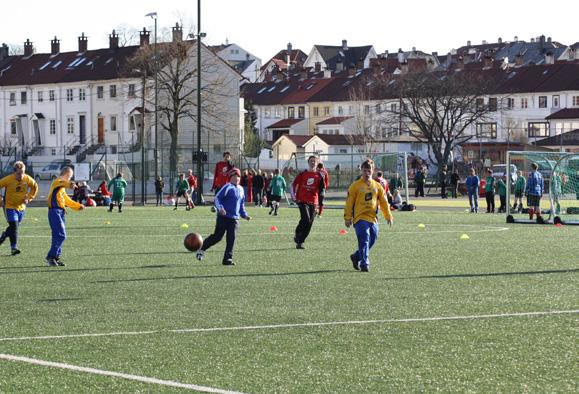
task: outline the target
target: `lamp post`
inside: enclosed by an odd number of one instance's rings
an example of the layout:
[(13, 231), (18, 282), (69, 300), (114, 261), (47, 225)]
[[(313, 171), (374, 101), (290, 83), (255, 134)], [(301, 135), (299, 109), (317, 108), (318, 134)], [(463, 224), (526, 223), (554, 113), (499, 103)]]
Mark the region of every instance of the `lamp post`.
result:
[(155, 180), (158, 176), (158, 76), (157, 43), (157, 12), (152, 12), (146, 15), (154, 19), (155, 33), (154, 49), (155, 53), (154, 59), (155, 71), (155, 122), (154, 126), (155, 140), (155, 149), (154, 153), (155, 171)]
[(196, 202), (197, 205), (201, 205), (203, 198), (202, 196), (203, 192), (203, 182), (204, 178), (202, 162), (201, 135), (202, 126), (201, 119), (201, 38), (205, 37), (205, 33), (201, 33), (201, 0), (198, 0), (198, 21), (197, 25), (198, 29), (197, 34), (197, 166), (198, 186)]

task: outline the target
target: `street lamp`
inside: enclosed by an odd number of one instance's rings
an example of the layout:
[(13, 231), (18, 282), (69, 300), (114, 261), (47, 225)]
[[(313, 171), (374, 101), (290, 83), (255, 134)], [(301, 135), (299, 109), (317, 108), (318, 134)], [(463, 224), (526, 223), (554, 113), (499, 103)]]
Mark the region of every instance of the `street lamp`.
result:
[(201, 38), (206, 36), (206, 34), (201, 32), (201, 0), (198, 0), (198, 21), (197, 25), (198, 29), (197, 34), (197, 163), (198, 189), (196, 203), (197, 205), (201, 205), (203, 198), (202, 196), (203, 192), (203, 183), (204, 177), (202, 163), (201, 134), (202, 127), (201, 118)]
[(155, 122), (154, 126), (155, 138), (155, 149), (154, 153), (155, 169), (155, 180), (158, 176), (158, 71), (157, 48), (157, 12), (152, 12), (144, 16), (148, 16), (154, 19), (155, 31), (155, 40), (154, 45), (155, 55), (154, 59), (155, 71)]

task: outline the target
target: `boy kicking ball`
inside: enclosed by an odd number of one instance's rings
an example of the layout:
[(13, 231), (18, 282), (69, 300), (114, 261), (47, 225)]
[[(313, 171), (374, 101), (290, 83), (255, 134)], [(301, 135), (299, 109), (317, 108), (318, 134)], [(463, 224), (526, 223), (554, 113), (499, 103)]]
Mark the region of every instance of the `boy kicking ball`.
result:
[(244, 206), (244, 193), (243, 188), (239, 185), (241, 178), (240, 170), (236, 168), (232, 168), (229, 172), (229, 182), (222, 187), (216, 195), (214, 204), (218, 212), (217, 215), (215, 231), (203, 243), (202, 248), (198, 251), (196, 256), (197, 260), (201, 260), (206, 250), (221, 241), (227, 231), (226, 246), (223, 258), (222, 265), (236, 265), (232, 260), (234, 244), (238, 231), (240, 217), (250, 221), (251, 217), (247, 216)]
[(377, 209), (379, 204), (385, 218), (391, 228), (393, 224), (393, 220), (389, 204), (384, 195), (384, 190), (380, 184), (372, 179), (374, 164), (372, 160), (368, 159), (361, 164), (362, 177), (351, 185), (348, 191), (344, 215), (345, 225), (348, 229), (353, 223), (358, 241), (358, 250), (350, 256), (354, 269), (364, 272), (369, 272), (369, 251), (376, 241), (378, 234)]

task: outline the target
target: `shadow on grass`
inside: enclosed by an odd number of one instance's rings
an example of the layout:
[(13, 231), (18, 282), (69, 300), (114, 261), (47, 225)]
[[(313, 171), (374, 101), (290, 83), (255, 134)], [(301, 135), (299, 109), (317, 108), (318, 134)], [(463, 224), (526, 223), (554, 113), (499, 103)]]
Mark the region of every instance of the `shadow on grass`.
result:
[(40, 271), (36, 270), (39, 268), (44, 269), (43, 272), (75, 272), (105, 270), (126, 270), (143, 269), (166, 268), (170, 266), (166, 265), (157, 265), (143, 266), (131, 267), (99, 268), (74, 268), (52, 267), (48, 267), (46, 264), (41, 266), (32, 266), (24, 267), (20, 266), (8, 267), (0, 267), (0, 269), (4, 269), (6, 270), (11, 269), (15, 271), (5, 272), (1, 273), (4, 274), (10, 273), (12, 274), (19, 273), (36, 273)]
[(226, 275), (215, 275), (193, 276), (168, 277), (158, 278), (143, 278), (135, 279), (113, 280), (100, 281), (90, 282), (91, 283), (111, 283), (134, 282), (146, 281), (169, 280), (194, 279), (203, 279), (226, 278), (253, 277), (283, 276), (296, 275), (322, 274), (326, 273), (341, 272), (345, 272), (341, 270), (325, 270), (323, 271), (297, 272), (283, 273), (260, 274)]
[(41, 299), (37, 301), (40, 302), (54, 302), (71, 301), (76, 301), (85, 300), (88, 298), (66, 298), (64, 299)]
[(522, 275), (545, 274), (571, 273), (578, 272), (579, 269), (569, 269), (567, 270), (561, 270), (539, 271), (517, 272), (492, 273), (480, 274), (465, 274), (443, 275), (421, 276), (416, 277), (398, 278), (385, 278), (385, 280), (400, 280), (423, 279), (435, 279), (458, 278), (481, 277), (492, 277), (501, 276)]

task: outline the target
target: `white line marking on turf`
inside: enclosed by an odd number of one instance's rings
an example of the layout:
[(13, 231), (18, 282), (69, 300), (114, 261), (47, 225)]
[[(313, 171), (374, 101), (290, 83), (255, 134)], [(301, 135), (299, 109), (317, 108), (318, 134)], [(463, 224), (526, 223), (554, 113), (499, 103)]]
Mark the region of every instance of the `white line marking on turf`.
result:
[(317, 327), (335, 325), (372, 324), (387, 323), (419, 322), (457, 320), (482, 319), (508, 317), (533, 316), (563, 314), (570, 314), (579, 313), (579, 310), (568, 310), (566, 311), (550, 311), (511, 313), (483, 315), (457, 316), (422, 318), (392, 319), (357, 321), (347, 321), (308, 323), (301, 323), (255, 326), (221, 327), (186, 329), (163, 330), (131, 332), (93, 333), (62, 335), (48, 336), (0, 338), (0, 342), (7, 341), (31, 340), (40, 339), (55, 339), (110, 336), (131, 335), (143, 335), (168, 333), (207, 332), (226, 331), (268, 329), (277, 328), (306, 327)]
[(177, 382), (146, 377), (103, 370), (72, 365), (41, 360), (5, 354), (0, 354), (0, 358), (13, 361), (17, 361), (40, 365), (65, 369), (82, 372), (117, 377), (148, 383), (174, 387), (190, 389), (203, 392), (226, 394), (243, 394), (238, 392), (190, 384), (186, 384)]

